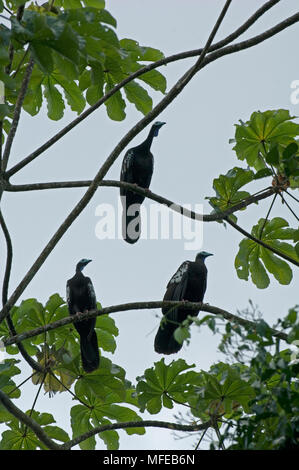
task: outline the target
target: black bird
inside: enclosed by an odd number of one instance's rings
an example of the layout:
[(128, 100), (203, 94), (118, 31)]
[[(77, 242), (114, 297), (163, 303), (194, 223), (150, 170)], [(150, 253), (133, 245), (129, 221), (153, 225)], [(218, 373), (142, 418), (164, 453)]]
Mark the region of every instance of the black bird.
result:
[[(157, 121), (152, 126), (147, 138), (144, 142), (137, 146), (128, 150), (125, 155), (123, 160), (120, 177), (120, 181), (131, 183), (147, 189), (149, 188), (153, 172), (154, 164), (154, 160), (150, 148), (154, 137), (158, 136), (159, 130), (165, 123)], [(119, 188), (123, 207), (122, 228), (122, 232), (124, 240), (131, 244), (137, 242), (140, 236), (141, 229), (140, 206), (144, 199), (144, 196), (123, 188)]]
[[(96, 309), (96, 296), (92, 282), (89, 277), (83, 275), (82, 271), (87, 264), (93, 260), (83, 259), (78, 262), (75, 275), (67, 281), (67, 302), (70, 315), (74, 315), (78, 312), (84, 312)], [(96, 332), (95, 329), (96, 318), (88, 319), (79, 322), (75, 322), (74, 325), (80, 336), (80, 348), (83, 368), (85, 372), (91, 372), (99, 367), (99, 352)]]
[[(180, 301), (184, 300), (194, 302), (202, 302), (205, 294), (207, 283), (207, 269), (205, 265), (205, 258), (213, 254), (203, 251), (198, 253), (194, 262), (188, 261), (183, 262), (176, 272), (169, 281), (163, 300)], [(162, 308), (162, 313), (167, 317), (163, 319), (155, 338), (154, 346), (156, 353), (167, 354), (172, 354), (177, 352), (181, 349), (182, 345), (175, 340), (173, 333), (179, 326), (189, 315), (193, 316), (197, 315), (199, 311), (190, 310), (181, 307), (176, 309)]]

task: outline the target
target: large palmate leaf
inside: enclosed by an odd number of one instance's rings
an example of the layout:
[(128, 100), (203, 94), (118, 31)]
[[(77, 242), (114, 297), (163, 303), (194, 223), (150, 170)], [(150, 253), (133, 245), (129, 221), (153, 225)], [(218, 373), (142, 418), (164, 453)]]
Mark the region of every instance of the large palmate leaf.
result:
[(247, 413), (249, 410), (249, 402), (254, 395), (254, 391), (244, 373), (247, 369), (238, 364), (227, 364), (220, 362), (211, 367), (208, 372), (202, 371), (199, 375), (198, 381), (200, 386), (193, 391), (188, 397), (188, 401), (191, 407), (192, 414), (199, 417), (203, 420), (207, 420), (212, 414), (225, 415), (229, 415), (242, 407)]
[(137, 389), (139, 405), (140, 405), (142, 411), (146, 409), (149, 413), (154, 414), (158, 413), (162, 407), (173, 408), (173, 402), (171, 398), (173, 398), (180, 400), (184, 400), (184, 394), (188, 389), (188, 385), (196, 383), (197, 377), (197, 373), (193, 371), (183, 372), (195, 366), (193, 365), (188, 365), (184, 360), (180, 359), (176, 361), (172, 361), (169, 365), (165, 364), (164, 359), (159, 360), (161, 361), (155, 363), (153, 368), (149, 368), (144, 372), (144, 376), (138, 379)]
[[(216, 193), (216, 197), (208, 197), (209, 201), (213, 208), (217, 211), (224, 211), (228, 208), (235, 205), (239, 202), (249, 197), (250, 193), (246, 191), (240, 191), (240, 188), (252, 181), (254, 179), (254, 175), (253, 171), (241, 168), (235, 167), (228, 171), (225, 175), (221, 175), (213, 181), (213, 187)], [(233, 217), (235, 220), (236, 218), (234, 215)]]
[[(23, 423), (14, 418), (8, 423), (10, 429), (3, 432), (0, 447), (1, 450), (34, 450), (39, 449), (46, 450), (47, 446), (41, 442), (33, 431)], [(64, 430), (57, 426), (53, 426), (55, 420), (51, 414), (47, 413), (40, 413), (34, 410), (29, 410), (25, 413), (37, 422), (48, 435), (51, 438), (61, 442), (65, 442), (69, 440), (69, 436)]]
[[(235, 266), (237, 274), (240, 279), (248, 280), (250, 274), (253, 282), (257, 287), (263, 289), (269, 286), (270, 281), (268, 273), (271, 273), (280, 284), (287, 285), (292, 281), (292, 271), (288, 263), (272, 252), (249, 239), (245, 239), (240, 242), (238, 254), (235, 259)], [(299, 231), (288, 227), (288, 222), (279, 217), (266, 221), (263, 218), (259, 220), (258, 224), (253, 227), (251, 234), (256, 238), (260, 239), (268, 245), (298, 261), (299, 258), (293, 245), (281, 240), (296, 240)]]
[(294, 138), (299, 135), (299, 124), (292, 122), (293, 117), (290, 115), (288, 110), (280, 109), (278, 110), (270, 110), (263, 112), (260, 111), (252, 113), (250, 120), (236, 125), (235, 140), (235, 144), (234, 149), (237, 155), (238, 159), (247, 161), (248, 165), (258, 170), (266, 167), (265, 157), (275, 143), (278, 147), (278, 153), (281, 154), (287, 145), (294, 141)]
[[(137, 406), (137, 400), (131, 397), (132, 390), (130, 389), (130, 385), (125, 378), (125, 371), (120, 367), (114, 364), (106, 358), (101, 357), (101, 365), (98, 370), (80, 377), (75, 386), (75, 392), (77, 396), (83, 404), (76, 405), (71, 410), (71, 420), (73, 433), (74, 437), (78, 435), (86, 432), (97, 426), (109, 424), (113, 422), (119, 422), (130, 421), (134, 422), (142, 420), (138, 414), (130, 407), (125, 405)], [(105, 443), (108, 449), (117, 449), (119, 440), (117, 431), (112, 430), (108, 430), (98, 435)], [(95, 437), (93, 436), (79, 444), (82, 449), (94, 449), (96, 444)], [(125, 429), (128, 434), (144, 434), (144, 428), (134, 427)]]

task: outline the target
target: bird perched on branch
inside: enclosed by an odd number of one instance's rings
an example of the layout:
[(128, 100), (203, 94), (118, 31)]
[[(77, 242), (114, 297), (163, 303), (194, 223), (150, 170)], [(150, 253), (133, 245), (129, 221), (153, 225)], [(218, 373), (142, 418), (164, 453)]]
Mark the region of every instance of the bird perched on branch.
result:
[[(79, 312), (84, 313), (97, 308), (95, 291), (92, 282), (89, 277), (84, 276), (82, 272), (86, 265), (93, 260), (83, 259), (78, 262), (75, 275), (67, 281), (67, 302), (70, 315), (74, 315)], [(96, 332), (95, 331), (96, 318), (92, 318), (73, 323), (80, 336), (80, 345), (82, 364), (85, 372), (91, 372), (99, 367), (99, 352)]]
[[(169, 281), (163, 300), (179, 301), (202, 302), (203, 300), (207, 285), (207, 269), (205, 265), (205, 259), (213, 254), (203, 251), (198, 253), (194, 262), (190, 261), (184, 261)], [(182, 345), (175, 340), (174, 336), (174, 332), (188, 316), (196, 316), (200, 312), (181, 307), (179, 308), (162, 308), (162, 312), (165, 317), (163, 318), (155, 339), (154, 346), (156, 352), (163, 354), (172, 354), (177, 352), (181, 349)]]
[[(157, 121), (153, 124), (145, 141), (139, 145), (128, 150), (124, 157), (121, 170), (120, 181), (135, 184), (143, 188), (149, 188), (153, 172), (154, 164), (153, 154), (149, 151), (154, 137), (158, 136), (159, 130), (166, 123)], [(144, 199), (144, 196), (123, 188), (119, 188), (123, 207), (122, 228), (122, 233), (124, 240), (131, 244), (137, 242), (140, 236), (141, 229), (140, 206)]]

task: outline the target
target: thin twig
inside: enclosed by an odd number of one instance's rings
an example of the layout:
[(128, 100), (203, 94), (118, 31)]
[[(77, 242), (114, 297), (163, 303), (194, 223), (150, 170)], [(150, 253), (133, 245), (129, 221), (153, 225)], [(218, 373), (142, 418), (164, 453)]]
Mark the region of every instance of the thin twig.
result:
[[(28, 416), (29, 416), (30, 419), (32, 415), (34, 409), (39, 395), (43, 384), (46, 376), (46, 373), (44, 373), (44, 374), (37, 392), (34, 399), (31, 409)], [(27, 433), (28, 426), (26, 426), (24, 432), (24, 436), (22, 437), (25, 437)]]
[(299, 219), (295, 212), (293, 210), (285, 199), (283, 195), (284, 194), (279, 193), (280, 197), (281, 197), (282, 201), (287, 207), (294, 216), (299, 223)]
[(290, 193), (286, 190), (285, 189), (285, 193), (286, 193), (291, 197), (297, 202), (299, 202), (299, 198), (298, 200), (294, 195)]
[(93, 408), (87, 404), (83, 401), (67, 387), (53, 372), (52, 370), (49, 370), (50, 375), (57, 380), (60, 385), (67, 391), (77, 400), (83, 405), (90, 409)]
[(267, 222), (272, 209), (276, 199), (278, 193), (275, 193), (274, 198), (273, 198), (267, 213), (266, 218), (265, 218), (262, 226), (260, 231), (259, 238), (260, 239), (262, 239), (262, 236), (264, 228)]
[(34, 371), (33, 373), (18, 385), (11, 390), (8, 394), (8, 396), (9, 396), (15, 391), (18, 389), (34, 376), (37, 372), (38, 371)]

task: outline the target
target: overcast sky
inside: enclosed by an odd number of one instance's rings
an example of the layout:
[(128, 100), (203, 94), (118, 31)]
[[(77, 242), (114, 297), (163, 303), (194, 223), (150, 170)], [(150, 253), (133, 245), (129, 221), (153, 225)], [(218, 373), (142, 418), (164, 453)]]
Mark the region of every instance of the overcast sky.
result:
[[(298, 79), (298, 23), (273, 38), (253, 48), (220, 59), (202, 70), (172, 104), (158, 118), (166, 123), (151, 147), (156, 162), (151, 187), (153, 191), (181, 204), (203, 204), (205, 214), (212, 210), (204, 197), (214, 195), (212, 179), (236, 166), (244, 166), (236, 157), (229, 140), (234, 136), (234, 125), (240, 119), (247, 120), (253, 111), (283, 108), (295, 115), (299, 114), (299, 106), (290, 103), (291, 81)], [(94, 214), (100, 204), (107, 203), (117, 207), (120, 192), (115, 188), (101, 188), (49, 257), (24, 293), (22, 299), (33, 297), (44, 303), (55, 291), (65, 297), (65, 283), (73, 275), (76, 262), (83, 257), (94, 260), (86, 269), (86, 275), (91, 277), (99, 301), (105, 306), (132, 301), (159, 300), (163, 297), (167, 282), (183, 260), (194, 258), (197, 251), (185, 250), (185, 240), (141, 240), (132, 246), (121, 240), (99, 240), (94, 233), (99, 218)], [(127, 37), (160, 49), (167, 55), (203, 46), (224, 4), (223, 0), (189, 0), (184, 2), (176, 0), (107, 0), (106, 7), (118, 21), (117, 31), (119, 38)], [(142, 116), (130, 104), (126, 110), (127, 118), (122, 122), (113, 122), (107, 118), (105, 107), (101, 108), (40, 157), (12, 179), (13, 183), (87, 179), (92, 179), (101, 165), (121, 138)], [(265, 320), (272, 323), (298, 302), (298, 271), (294, 275), (291, 286), (282, 286), (272, 278), (268, 290), (259, 290), (252, 283), (238, 279), (234, 266), (234, 260), (242, 236), (233, 229), (214, 222), (204, 224), (202, 249), (215, 254), (207, 262), (209, 283), (204, 301), (234, 313), (248, 306), (249, 299), (259, 306)], [(14, 257), (10, 288), (11, 293), (65, 217), (84, 193), (83, 189), (66, 189), (52, 191), (19, 193), (6, 193), (3, 199), (3, 211), (12, 236)], [(116, 354), (104, 354), (127, 370), (127, 378), (132, 381), (162, 357), (153, 351), (154, 338), (159, 322), (160, 311), (119, 312), (113, 315), (119, 330)], [(30, 153), (76, 116), (68, 111), (60, 122), (49, 121), (44, 110), (34, 119), (23, 112), (10, 162), (11, 166)], [(208, 329), (203, 327), (199, 332), (194, 325), (189, 346), (184, 346), (180, 353), (166, 359), (166, 363), (180, 357), (200, 369), (208, 370), (213, 363), (223, 358), (217, 351), (218, 337), (213, 337)], [(168, 430), (147, 429), (145, 436), (129, 436), (119, 430), (121, 449), (190, 449), (196, 438), (176, 440)], [(264, 1), (243, 2), (234, 0), (217, 36), (216, 41), (228, 35), (249, 17)], [(283, 0), (254, 25), (241, 39), (249, 38), (278, 23), (298, 10), (298, 2)], [(74, 405), (66, 392), (51, 399), (44, 395), (38, 399), (37, 410), (53, 413), (59, 425), (70, 431), (69, 418), (65, 408)], [(267, 211), (270, 203), (267, 199), (257, 207), (251, 207), (238, 216), (240, 225), (249, 230)], [(196, 59), (189, 59), (160, 68), (168, 80), (168, 90)], [(23, 396), (15, 404), (30, 410), (36, 388), (29, 384), (22, 388)], [(272, 216), (282, 215), (296, 228), (296, 221), (277, 200)], [(123, 153), (108, 173), (107, 179), (118, 179)], [(166, 410), (153, 418), (174, 421), (173, 410)], [(130, 146), (138, 145), (147, 136), (148, 128), (134, 139)], [(156, 104), (163, 96), (151, 91)], [(30, 368), (24, 364), (24, 378), (30, 374)], [(147, 208), (152, 202), (146, 199), (144, 204)], [(5, 256), (2, 240), (1, 259)], [(105, 448), (101, 440), (98, 448)], [(253, 193), (256, 186), (248, 187)]]

